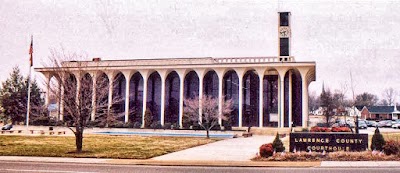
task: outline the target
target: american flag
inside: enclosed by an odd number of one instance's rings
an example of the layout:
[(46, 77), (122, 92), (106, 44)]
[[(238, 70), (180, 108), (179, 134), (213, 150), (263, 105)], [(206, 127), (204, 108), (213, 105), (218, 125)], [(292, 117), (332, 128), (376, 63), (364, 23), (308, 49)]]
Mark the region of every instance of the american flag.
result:
[(33, 36), (31, 36), (31, 42), (29, 51), (30, 57), (30, 66), (33, 66)]

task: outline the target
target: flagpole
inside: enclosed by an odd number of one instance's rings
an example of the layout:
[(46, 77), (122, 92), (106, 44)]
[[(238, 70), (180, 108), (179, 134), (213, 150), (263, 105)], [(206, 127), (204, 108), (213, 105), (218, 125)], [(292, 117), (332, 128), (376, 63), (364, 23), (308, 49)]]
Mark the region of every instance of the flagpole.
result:
[(28, 94), (27, 107), (26, 122), (26, 127), (28, 131), (29, 126), (29, 122), (30, 108), (30, 103), (31, 87), (30, 83), (31, 73), (31, 66), (29, 66), (28, 82)]
[(29, 127), (29, 123), (30, 107), (30, 103), (31, 87), (30, 80), (31, 76), (31, 72), (33, 59), (32, 60), (33, 56), (33, 36), (31, 36), (31, 43), (29, 52), (30, 56), (29, 70), (28, 79), (27, 84), (28, 82), (28, 91), (27, 95), (28, 93), (27, 105), (26, 122), (26, 128), (28, 134)]

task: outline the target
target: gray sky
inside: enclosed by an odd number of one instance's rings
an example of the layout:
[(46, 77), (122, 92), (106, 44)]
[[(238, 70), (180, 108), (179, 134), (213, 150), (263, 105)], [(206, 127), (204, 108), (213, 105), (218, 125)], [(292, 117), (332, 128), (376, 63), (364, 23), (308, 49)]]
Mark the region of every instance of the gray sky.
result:
[[(388, 87), (399, 88), (400, 64), (399, 38), (400, 22), (400, 1), (354, 1), (309, 1), (225, 0), (193, 0), (189, 1), (169, 0), (151, 0), (119, 1), (103, 0), (82, 2), (78, 0), (45, 0), (39, 1), (27, 0), (21, 1), (5, 0), (0, 2), (0, 68), (0, 81), (6, 80), (13, 66), (19, 65), (24, 74), (28, 73), (30, 35), (34, 34), (34, 67), (41, 67), (48, 58), (51, 48), (63, 48), (69, 51), (87, 54), (89, 59), (93, 57), (102, 57), (102, 59), (119, 59), (185, 57), (278, 56), (277, 11), (290, 11), (292, 15), (292, 55), (299, 61), (317, 61), (317, 81), (310, 84), (310, 91), (319, 94), (323, 81), (331, 90), (338, 89), (342, 83), (350, 83), (350, 69), (353, 73), (356, 95), (365, 91), (382, 96), (383, 90)], [(346, 93), (350, 95), (350, 90)]]

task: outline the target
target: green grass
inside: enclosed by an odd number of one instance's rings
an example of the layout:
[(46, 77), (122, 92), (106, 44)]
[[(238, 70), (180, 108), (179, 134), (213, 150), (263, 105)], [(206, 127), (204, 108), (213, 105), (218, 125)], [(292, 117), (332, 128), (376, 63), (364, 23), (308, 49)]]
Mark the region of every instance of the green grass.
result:
[(58, 157), (80, 157), (103, 158), (143, 159), (146, 159), (185, 149), (217, 141), (218, 139), (195, 138), (173, 137), (152, 137), (130, 136), (117, 136), (95, 135), (86, 135), (83, 140), (83, 153), (75, 153), (75, 137), (45, 136), (8, 136), (2, 135), (0, 138), (0, 156), (35, 156)]

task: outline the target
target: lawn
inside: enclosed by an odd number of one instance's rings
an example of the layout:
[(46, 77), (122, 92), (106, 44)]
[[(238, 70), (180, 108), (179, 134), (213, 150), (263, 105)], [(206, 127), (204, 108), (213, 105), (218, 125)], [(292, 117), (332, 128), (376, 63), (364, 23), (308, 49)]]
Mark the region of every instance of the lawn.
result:
[(83, 152), (78, 154), (74, 153), (75, 149), (75, 137), (47, 136), (10, 136), (2, 135), (0, 138), (0, 156), (36, 156), (59, 157), (80, 157), (103, 158), (143, 159), (146, 159), (185, 149), (200, 145), (201, 145), (216, 141), (221, 139), (192, 138), (186, 137), (161, 137), (121, 136), (95, 135), (86, 135), (83, 140)]

